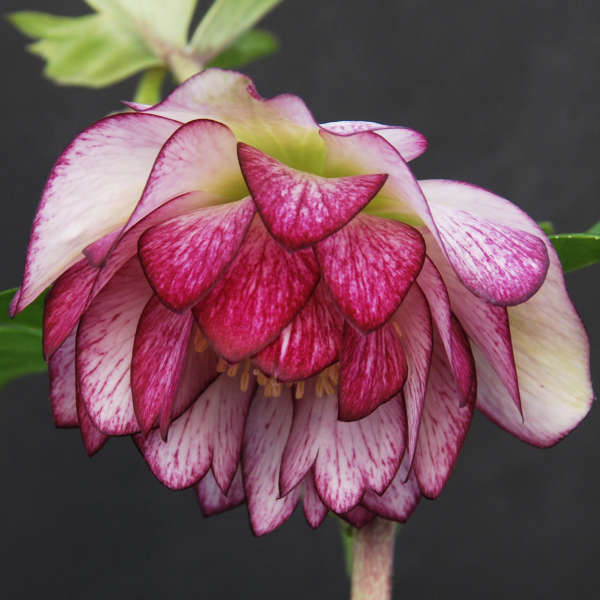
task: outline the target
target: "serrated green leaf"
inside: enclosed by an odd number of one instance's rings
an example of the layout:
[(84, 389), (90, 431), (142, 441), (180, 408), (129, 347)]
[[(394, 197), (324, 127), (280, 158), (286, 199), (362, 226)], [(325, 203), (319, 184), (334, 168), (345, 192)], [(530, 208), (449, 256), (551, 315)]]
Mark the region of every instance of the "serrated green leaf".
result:
[(596, 235), (589, 233), (583, 233), (579, 234), (558, 234), (550, 235), (549, 237), (557, 252), (565, 272), (571, 271), (591, 265), (600, 261), (600, 235)]
[(585, 233), (595, 235), (600, 235), (600, 221), (595, 224), (595, 225), (588, 229)]
[(9, 305), (16, 289), (0, 292), (0, 387), (13, 379), (26, 374), (47, 371), (47, 366), (42, 355), (42, 333), (44, 296), (39, 298), (27, 308), (13, 319), (8, 316)]
[(134, 100), (138, 103), (150, 105), (154, 105), (160, 102), (162, 86), (168, 70), (164, 67), (156, 67), (143, 73), (138, 83)]
[(227, 69), (241, 67), (252, 61), (265, 57), (275, 52), (279, 46), (277, 38), (271, 33), (265, 30), (254, 29), (249, 31), (244, 34), (209, 63), (209, 67), (217, 67)]
[(538, 225), (546, 235), (550, 235), (554, 233), (555, 231), (553, 223), (550, 221), (540, 221), (542, 222), (538, 222)]

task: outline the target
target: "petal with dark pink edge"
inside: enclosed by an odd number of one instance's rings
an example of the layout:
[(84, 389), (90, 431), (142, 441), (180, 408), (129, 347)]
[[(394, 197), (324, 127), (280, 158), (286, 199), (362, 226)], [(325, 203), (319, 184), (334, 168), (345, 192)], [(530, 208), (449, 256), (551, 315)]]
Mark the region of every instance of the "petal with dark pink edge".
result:
[(77, 414), (76, 399), (75, 354), (75, 348), (76, 330), (73, 330), (63, 342), (49, 360), (50, 398), (51, 411), (54, 423), (58, 427), (77, 427), (79, 423)]
[(415, 456), (414, 468), (421, 491), (426, 497), (435, 498), (440, 494), (453, 468), (472, 420), (476, 390), (475, 375), (475, 367), (468, 341), (458, 321), (453, 317), (452, 324), (453, 346), (453, 355), (457, 357), (471, 370), (473, 383), (470, 402), (464, 404), (437, 331), (434, 330), (434, 347), (426, 397)]
[(382, 174), (329, 178), (319, 176), (294, 169), (251, 146), (239, 142), (238, 156), (242, 172), (253, 199), (269, 232), (285, 246), (291, 249), (297, 249), (309, 246), (338, 230), (366, 206), (385, 182), (386, 175)]
[(254, 205), (249, 197), (237, 202), (202, 208), (169, 220), (146, 231), (139, 240), (139, 256), (148, 280), (163, 302), (174, 310), (183, 310), (194, 305), (216, 280), (233, 259), (243, 240), (255, 211)]
[(46, 299), (44, 314), (43, 344), (44, 356), (48, 359), (58, 349), (73, 329), (87, 306), (91, 290), (99, 270), (89, 265), (86, 259), (82, 259), (66, 271), (54, 284)]
[(367, 490), (361, 501), (366, 508), (384, 518), (401, 522), (406, 522), (417, 506), (421, 498), (421, 494), (414, 470), (409, 471), (410, 463), (410, 458), (406, 455), (396, 475), (383, 494), (379, 495), (371, 490)]
[(377, 515), (371, 511), (362, 506), (356, 506), (348, 512), (338, 515), (349, 523), (355, 528), (360, 529), (372, 521)]
[(152, 290), (146, 281), (138, 261), (133, 258), (121, 269), (94, 299), (80, 321), (77, 337), (77, 376), (80, 393), (90, 418), (97, 428), (108, 435), (122, 435), (137, 432), (140, 428), (134, 413), (130, 383), (130, 368), (135, 334), (139, 319), (146, 304), (152, 295)]
[(78, 418), (81, 436), (87, 455), (90, 457), (97, 453), (104, 445), (108, 439), (108, 436), (100, 431), (93, 423), (88, 414), (83, 401), (80, 395), (78, 395), (76, 404), (77, 408)]
[(152, 164), (163, 143), (180, 124), (152, 115), (120, 114), (103, 119), (83, 132), (68, 146), (55, 165), (47, 183), (35, 217), (27, 255), (24, 277), (19, 298), (13, 309), (18, 313), (30, 303), (62, 273), (81, 258), (81, 252), (90, 242), (103, 236), (124, 224), (139, 198)]
[(384, 138), (395, 148), (407, 163), (423, 154), (427, 148), (427, 141), (425, 137), (418, 132), (411, 129), (399, 126), (392, 126), (366, 121), (339, 121), (321, 124), (321, 127), (333, 133), (341, 135), (351, 135), (355, 133), (367, 131), (372, 131)]
[(119, 238), (121, 234), (121, 227), (107, 234), (84, 248), (83, 253), (91, 266), (100, 267), (104, 262), (111, 249), (114, 247), (115, 243)]
[(291, 427), (293, 415), (293, 405), (289, 388), (283, 387), (281, 397), (266, 397), (264, 387), (260, 387), (252, 401), (245, 426), (242, 459), (243, 478), (251, 526), (255, 535), (262, 535), (274, 530), (290, 517), (300, 499), (301, 490), (299, 485), (281, 498), (279, 487), (280, 467), (284, 449)]
[(195, 489), (197, 500), (205, 517), (213, 516), (237, 507), (243, 503), (245, 498), (243, 483), (241, 475), (241, 469), (238, 469), (226, 494), (225, 495), (217, 483), (211, 471), (208, 471), (204, 477), (196, 484)]
[(269, 235), (260, 219), (256, 216), (241, 247), (232, 263), (215, 285), (193, 309), (200, 326), (219, 354), (234, 363), (258, 352), (277, 337), (281, 331), (294, 317), (308, 300), (319, 280), (319, 268), (311, 248), (291, 253), (285, 250)]
[(402, 331), (396, 321), (391, 322), (368, 334), (362, 334), (346, 322), (344, 329), (340, 362), (339, 407), (339, 419), (343, 421), (351, 421), (365, 417), (374, 411), (378, 406), (387, 401), (400, 391), (407, 377), (408, 369), (405, 353), (400, 338)]
[(463, 284), (475, 294), (492, 303), (503, 305), (515, 305), (523, 302), (533, 295), (543, 283), (548, 269), (548, 252), (542, 239), (529, 231), (486, 218), (478, 208), (477, 199), (487, 194), (495, 198), (492, 194), (481, 189), (455, 182), (432, 180), (419, 182), (428, 202), (439, 233), (439, 240), (447, 257)]
[(399, 305), (420, 271), (425, 255), (425, 245), (421, 234), (415, 229), (400, 222), (361, 214), (339, 231), (325, 239), (316, 246), (316, 254), (322, 268), (324, 280), (344, 315), (363, 331), (371, 331), (379, 327), (389, 319)]
[(333, 300), (323, 285), (319, 284), (307, 303), (289, 325), (285, 327), (278, 338), (253, 358), (253, 362), (264, 372), (275, 377), (281, 381), (294, 381), (306, 379), (326, 368), (338, 359), (341, 345), (343, 325), (343, 317), (337, 309)]
[(302, 485), (303, 487), (303, 510), (306, 519), (311, 528), (315, 529), (319, 527), (327, 515), (329, 509), (321, 500), (315, 488), (312, 473), (308, 473), (305, 477)]
[(407, 452), (410, 465), (414, 456), (427, 385), (427, 381), (432, 353), (432, 324), (431, 315), (425, 297), (419, 287), (415, 285), (411, 289), (396, 313), (392, 318), (392, 326), (396, 329), (406, 358), (407, 368), (407, 376), (402, 391), (406, 408), (408, 437), (407, 442)]
[(231, 377), (223, 374), (209, 386), (190, 408), (171, 424), (167, 441), (163, 440), (158, 430), (153, 430), (147, 436), (137, 435), (134, 440), (154, 474), (163, 484), (172, 489), (180, 489), (188, 487), (199, 481), (206, 473), (212, 463), (214, 477), (221, 489), (227, 490), (233, 478), (239, 461), (243, 429), (249, 402), (254, 390), (252, 385), (244, 391), (240, 391), (240, 377)]
[(131, 368), (131, 385), (134, 411), (143, 434), (147, 434), (157, 421), (165, 405), (170, 408), (178, 388), (183, 369), (194, 318), (189, 310), (180, 315), (165, 307), (157, 296), (152, 296), (145, 306), (138, 323), (134, 341)]

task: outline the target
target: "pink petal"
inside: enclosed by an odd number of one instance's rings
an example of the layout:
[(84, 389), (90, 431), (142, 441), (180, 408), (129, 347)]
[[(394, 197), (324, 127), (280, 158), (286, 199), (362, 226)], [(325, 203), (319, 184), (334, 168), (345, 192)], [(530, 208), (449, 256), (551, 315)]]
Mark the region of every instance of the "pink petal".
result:
[(245, 236), (255, 211), (251, 198), (241, 201), (200, 209), (169, 220), (146, 231), (139, 240), (139, 255), (147, 277), (150, 283), (165, 304), (175, 310), (183, 310), (192, 307), (217, 279), (233, 259)]
[(294, 250), (314, 244), (342, 227), (368, 204), (385, 182), (386, 175), (370, 175), (335, 178), (325, 178), (291, 168), (251, 146), (239, 142), (238, 155), (242, 172), (253, 199), (269, 232), (286, 247)]
[(216, 284), (194, 309), (194, 313), (202, 330), (211, 341), (218, 354), (235, 363), (258, 352), (278, 336), (281, 331), (294, 317), (308, 300), (319, 279), (319, 269), (312, 250), (308, 249), (290, 253), (280, 246), (268, 233), (257, 216), (251, 224), (246, 238), (233, 262)]
[(362, 334), (346, 322), (344, 329), (340, 362), (339, 419), (343, 421), (351, 421), (365, 417), (383, 403), (389, 400), (401, 390), (407, 377), (408, 369), (405, 354), (400, 340), (398, 327), (395, 320), (368, 334)]
[(215, 479), (211, 471), (208, 471), (204, 477), (195, 485), (196, 496), (205, 517), (212, 516), (226, 511), (235, 508), (243, 503), (245, 498), (243, 483), (241, 475), (241, 469), (238, 468), (227, 494), (224, 494)]
[(427, 145), (427, 141), (425, 137), (418, 132), (411, 129), (399, 126), (390, 126), (368, 121), (339, 121), (322, 124), (321, 127), (333, 133), (340, 135), (351, 135), (359, 132), (372, 131), (381, 136), (393, 146), (406, 162), (408, 162), (418, 157), (425, 152)]
[(343, 319), (331, 297), (323, 285), (319, 285), (304, 307), (275, 341), (253, 358), (253, 362), (264, 372), (276, 377), (279, 381), (293, 381), (306, 379), (335, 362), (338, 358), (341, 345)]
[(130, 367), (135, 333), (140, 316), (152, 292), (136, 259), (132, 259), (122, 268), (95, 298), (80, 321), (77, 338), (77, 377), (81, 395), (90, 418), (97, 428), (109, 435), (131, 434), (140, 430), (134, 413), (130, 383)]
[(44, 314), (44, 330), (43, 339), (44, 355), (47, 359), (58, 349), (73, 329), (87, 306), (91, 290), (99, 270), (89, 265), (86, 259), (82, 259), (66, 271), (54, 284), (46, 299)]
[(101, 267), (110, 251), (118, 240), (121, 234), (121, 228), (119, 228), (102, 237), (86, 247), (83, 251), (83, 253), (91, 266)]
[(470, 367), (473, 382), (470, 402), (462, 404), (462, 395), (455, 381), (441, 341), (436, 331), (434, 335), (434, 347), (427, 392), (415, 457), (414, 468), (420, 488), (425, 496), (435, 498), (440, 494), (453, 468), (472, 420), (476, 390), (475, 379), (475, 368), (468, 341), (458, 321), (453, 317), (452, 327), (453, 343), (453, 355)]
[(327, 515), (329, 509), (321, 500), (315, 488), (312, 473), (308, 473), (305, 477), (302, 485), (304, 489), (303, 498), (303, 508), (305, 517), (311, 528), (315, 529), (319, 527)]
[(265, 387), (260, 387), (251, 404), (245, 427), (242, 458), (243, 478), (252, 530), (257, 535), (263, 535), (275, 529), (290, 517), (300, 498), (301, 489), (297, 487), (281, 498), (279, 486), (280, 467), (284, 449), (290, 430), (293, 414), (293, 405), (289, 389), (284, 386), (280, 397), (265, 397)]
[(76, 405), (81, 436), (87, 454), (90, 457), (97, 453), (104, 445), (108, 439), (108, 436), (100, 431), (93, 423), (88, 414), (83, 401), (80, 395), (78, 395)]
[(206, 474), (212, 463), (214, 476), (222, 490), (227, 490), (234, 476), (239, 461), (244, 423), (250, 399), (254, 391), (254, 385), (249, 385), (245, 392), (240, 390), (240, 374), (234, 378), (224, 374), (214, 381), (186, 412), (171, 424), (168, 440), (164, 442), (158, 430), (152, 430), (146, 437), (139, 435), (135, 437), (135, 441), (155, 476), (165, 485), (172, 489), (180, 489), (188, 487), (199, 481)]
[(357, 506), (347, 512), (338, 516), (350, 523), (354, 528), (360, 529), (372, 521), (377, 514), (361, 506)]
[(129, 113), (107, 117), (84, 131), (68, 146), (55, 165), (47, 183), (35, 218), (26, 261), (24, 278), (19, 299), (14, 308), (17, 313), (27, 306), (62, 273), (81, 258), (81, 252), (87, 245), (123, 224), (138, 200), (153, 162), (161, 146), (179, 124), (166, 119), (150, 115)]
[(323, 271), (324, 280), (344, 315), (363, 331), (372, 331), (387, 321), (396, 310), (421, 269), (425, 254), (425, 245), (418, 231), (400, 222), (364, 215), (360, 215), (342, 229), (316, 245), (316, 254)]
[(183, 314), (174, 313), (163, 305), (157, 296), (152, 296), (146, 305), (140, 317), (134, 341), (131, 368), (131, 385), (134, 411), (143, 433), (146, 434), (155, 424), (165, 407), (168, 407), (169, 413), (178, 388), (184, 365), (193, 324), (193, 318), (190, 310)]
[(52, 356), (49, 360), (50, 398), (51, 411), (54, 422), (57, 427), (77, 427), (79, 423), (77, 414), (76, 399), (75, 356), (75, 348), (76, 330), (74, 329)]

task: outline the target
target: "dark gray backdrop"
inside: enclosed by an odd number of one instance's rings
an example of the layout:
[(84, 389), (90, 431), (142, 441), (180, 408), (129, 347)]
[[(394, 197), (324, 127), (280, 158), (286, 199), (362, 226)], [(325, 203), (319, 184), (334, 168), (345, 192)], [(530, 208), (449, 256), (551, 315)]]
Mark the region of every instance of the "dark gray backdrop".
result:
[[(364, 119), (409, 125), (427, 134), (431, 149), (413, 165), (419, 177), (441, 177), (475, 182), (513, 200), (538, 219), (552, 219), (561, 230), (582, 230), (600, 218), (598, 152), (600, 137), (599, 4), (593, 0), (577, 2), (407, 0), (395, 2), (289, 0), (263, 22), (282, 38), (281, 52), (247, 69), (265, 96), (289, 90), (303, 96), (319, 120)], [(34, 376), (11, 384), (0, 392), (0, 462), (3, 482), (0, 500), (0, 571), (4, 598), (160, 599), (237, 598), (290, 599), (348, 597), (335, 522), (329, 521), (313, 533), (298, 514), (276, 533), (257, 540), (250, 533), (244, 508), (213, 519), (203, 519), (191, 492), (169, 492), (154, 479), (129, 440), (112, 440), (94, 460), (87, 460), (76, 431), (55, 430), (50, 419), (45, 376)], [(528, 447), (478, 416), (444, 494), (436, 502), (423, 502), (398, 541), (395, 598), (595, 598), (600, 530), (600, 424), (595, 409), (581, 427), (554, 449), (543, 451)], [(2, 23), (0, 37), (4, 84), (1, 99), (3, 112), (1, 268), (0, 288), (19, 283), (29, 227), (47, 173), (60, 151), (77, 132), (133, 95), (133, 82), (102, 91), (57, 88), (41, 77), (41, 62), (24, 52), (24, 39)], [(599, 266), (568, 276), (569, 288), (594, 341), (593, 368), (597, 387), (600, 371)], [(75, 14), (85, 11), (82, 1), (1, 0), (2, 11), (30, 8)]]

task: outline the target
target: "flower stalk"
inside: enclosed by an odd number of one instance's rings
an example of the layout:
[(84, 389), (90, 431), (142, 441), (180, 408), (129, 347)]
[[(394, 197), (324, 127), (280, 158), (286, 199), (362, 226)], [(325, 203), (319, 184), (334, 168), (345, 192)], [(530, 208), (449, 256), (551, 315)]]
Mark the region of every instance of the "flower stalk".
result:
[(390, 600), (392, 592), (392, 577), (396, 523), (378, 517), (354, 533), (351, 581), (351, 600)]

